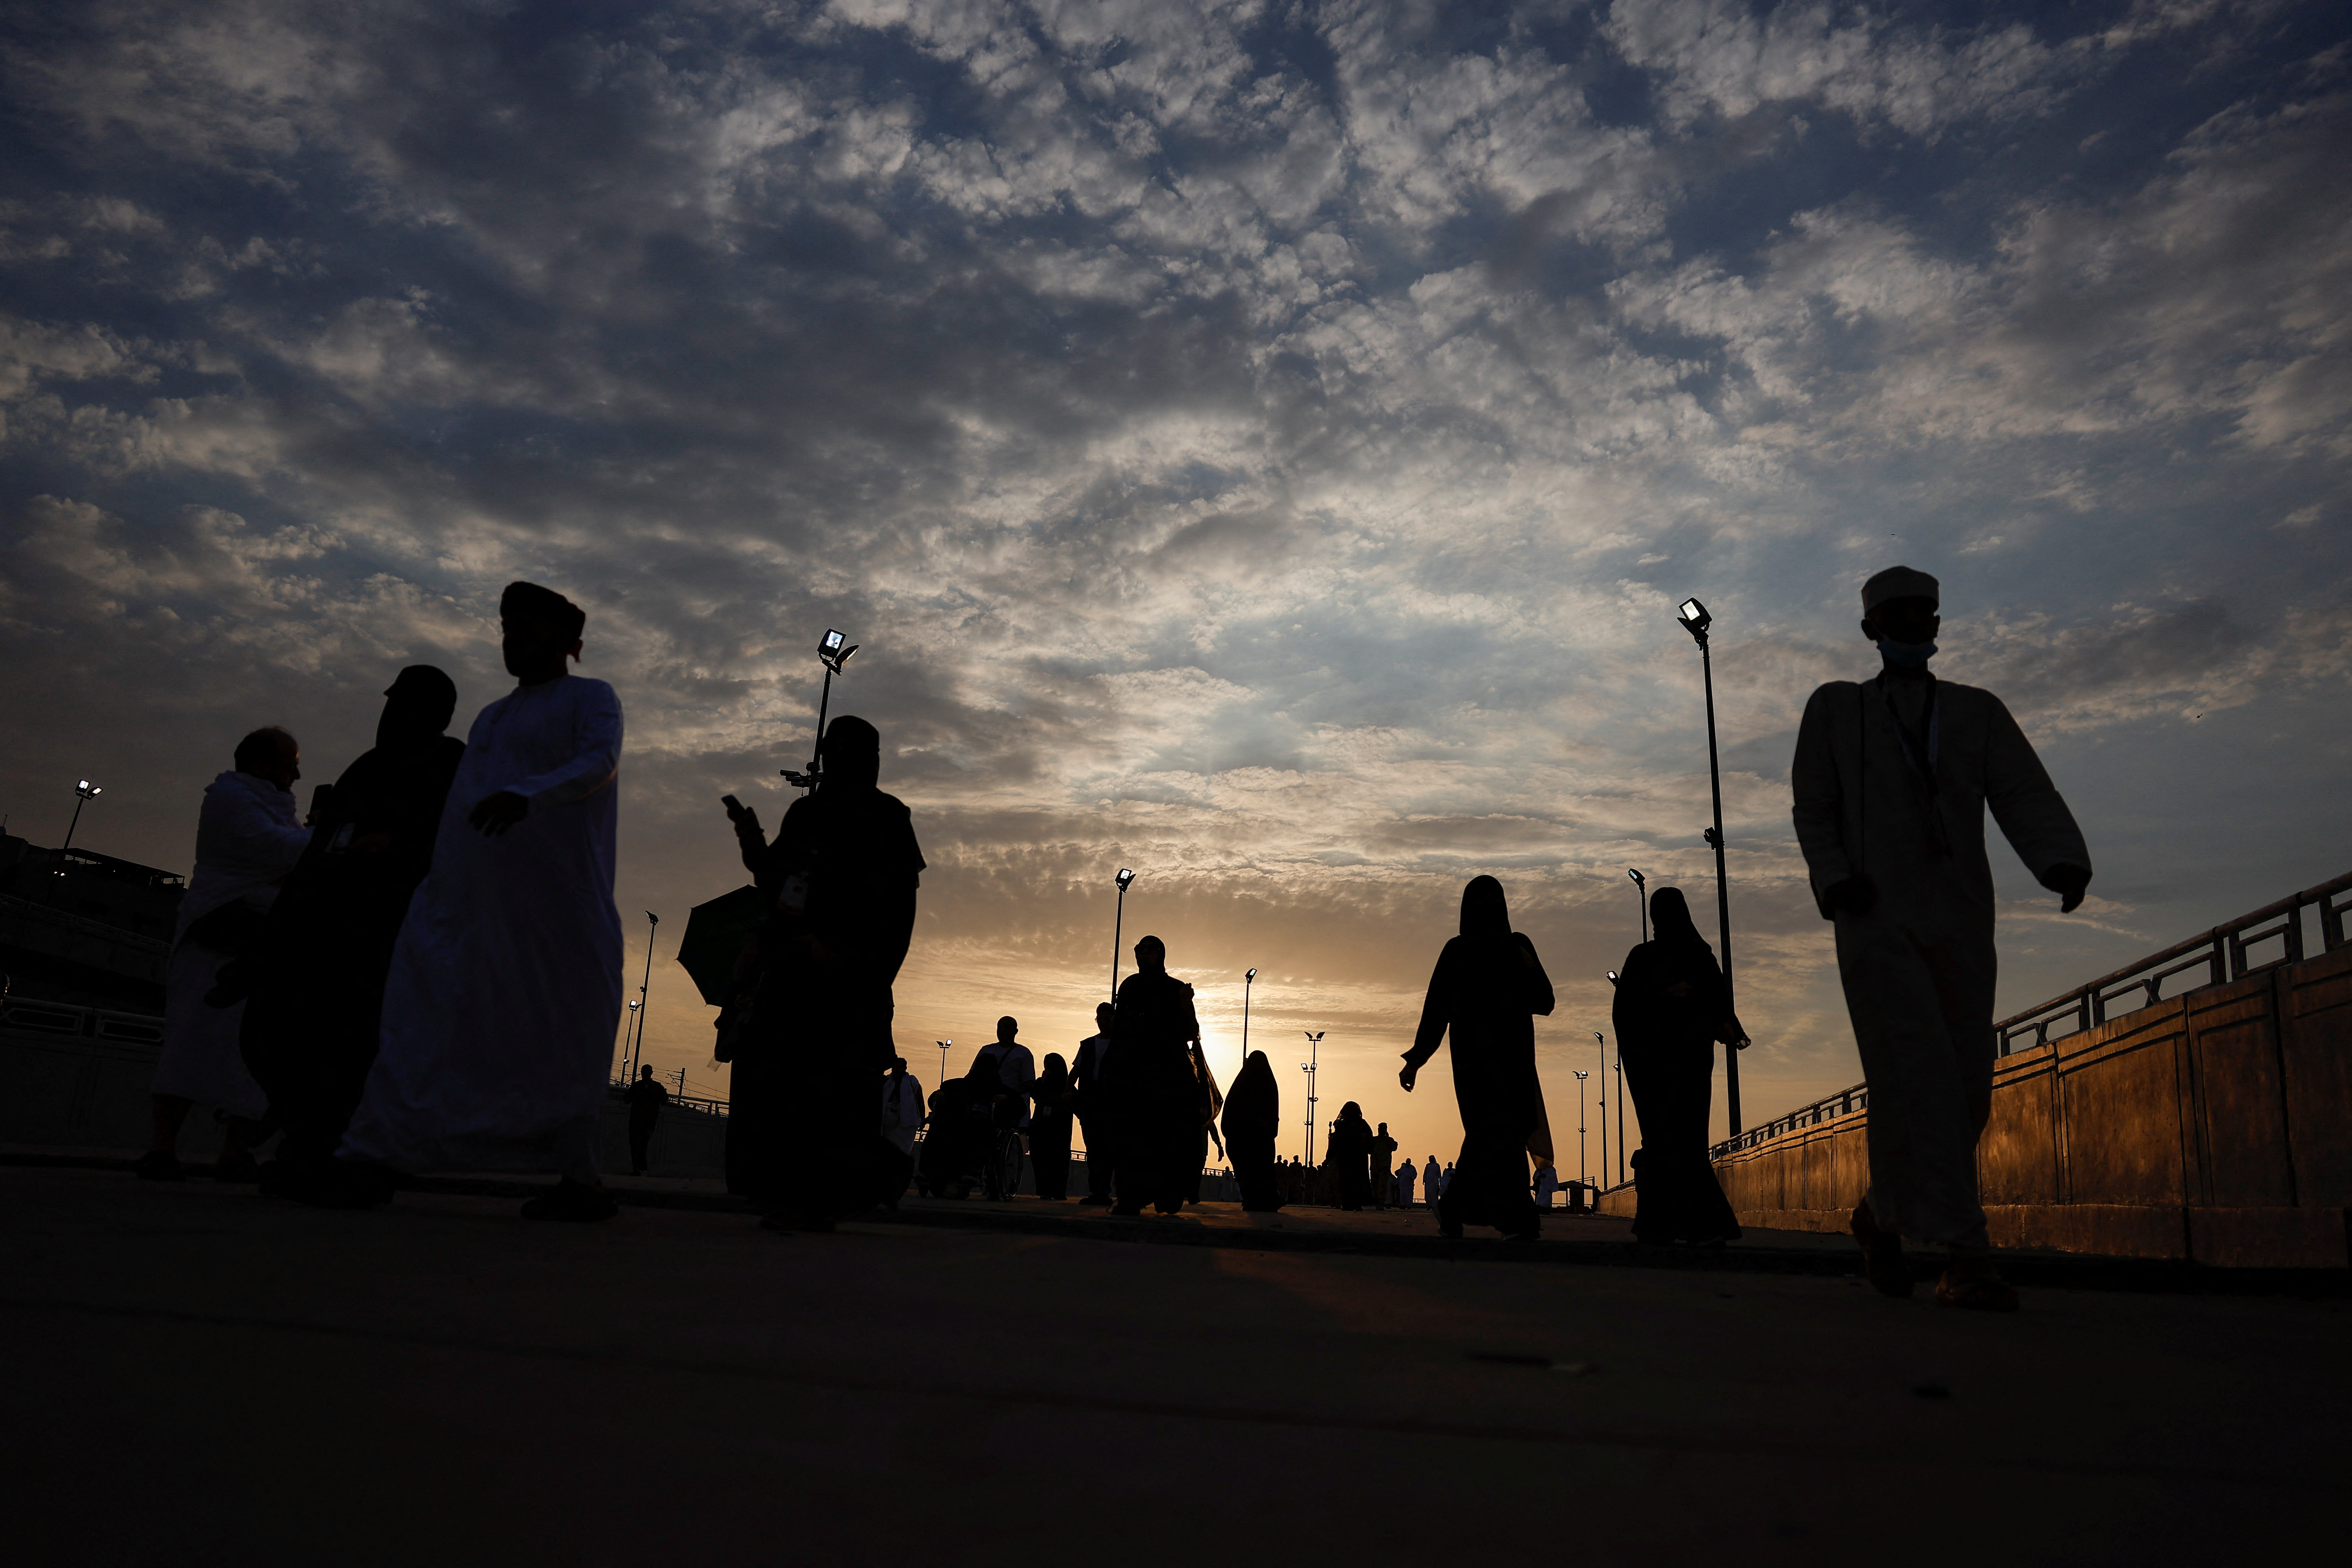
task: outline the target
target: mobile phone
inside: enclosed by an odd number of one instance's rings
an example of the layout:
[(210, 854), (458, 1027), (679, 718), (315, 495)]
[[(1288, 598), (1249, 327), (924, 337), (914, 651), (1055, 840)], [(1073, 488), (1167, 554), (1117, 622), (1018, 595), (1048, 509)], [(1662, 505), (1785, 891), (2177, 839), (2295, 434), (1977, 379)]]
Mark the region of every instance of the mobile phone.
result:
[(331, 784), (321, 784), (314, 788), (310, 812), (310, 820), (315, 821), (322, 817), (330, 808), (334, 794), (334, 786)]
[(730, 821), (740, 821), (742, 816), (744, 809), (740, 801), (735, 795), (729, 794), (721, 796), (721, 801)]

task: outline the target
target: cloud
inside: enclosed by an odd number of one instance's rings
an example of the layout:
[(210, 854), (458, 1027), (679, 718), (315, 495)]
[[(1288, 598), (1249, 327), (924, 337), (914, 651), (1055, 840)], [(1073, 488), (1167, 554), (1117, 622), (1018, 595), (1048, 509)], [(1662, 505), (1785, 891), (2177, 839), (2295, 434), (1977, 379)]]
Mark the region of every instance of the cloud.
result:
[[(1863, 9), (1320, 5), (712, 4), (601, 15), (220, 3), (93, 5), (76, 31), (16, 41), (5, 68), (38, 153), (2, 200), (0, 656), (39, 677), (0, 782), (36, 799), (39, 756), (68, 748), (125, 776), (121, 849), (181, 863), (186, 804), (228, 733), (280, 718), (320, 766), (364, 743), (386, 667), (441, 661), (477, 704), (499, 687), (487, 628), (504, 581), (547, 580), (589, 606), (588, 662), (628, 703), (624, 906), (673, 909), (733, 885), (719, 793), (777, 807), (814, 727), (814, 637), (832, 624), (866, 645), (833, 700), (879, 722), (934, 867), (900, 1010), (908, 1037), (1004, 1011), (1076, 1028), (1102, 979), (1107, 865), (1145, 868), (1131, 902), (1203, 977), (1263, 963), (1283, 1026), (1330, 1026), (1340, 1073), (1386, 1074), (1465, 876), (1498, 870), (1561, 979), (1567, 1016), (1605, 1014), (1630, 864), (1694, 881), (1712, 874), (1700, 670), (1671, 606), (1697, 591), (1717, 613), (1715, 674), (1756, 1067), (1793, 1093), (1853, 1073), (1785, 817), (1787, 741), (1811, 685), (1856, 673), (1852, 587), (1893, 554), (1945, 576), (1950, 672), (1999, 689), (2053, 750), (2104, 746), (2157, 766), (2197, 712), (2252, 722), (2342, 689), (2346, 405), (2341, 74), (2312, 26), (2209, 50), (2235, 13), (2143, 6), (2084, 31)], [(2107, 930), (2039, 948), (2013, 985), (2109, 967), (2179, 909), (2118, 899)], [(656, 1045), (686, 1060), (704, 1025), (681, 997), (657, 1006)], [(2303, 848), (2283, 839), (2242, 858), (2301, 886)], [(2102, 849), (2137, 828), (2086, 803)]]

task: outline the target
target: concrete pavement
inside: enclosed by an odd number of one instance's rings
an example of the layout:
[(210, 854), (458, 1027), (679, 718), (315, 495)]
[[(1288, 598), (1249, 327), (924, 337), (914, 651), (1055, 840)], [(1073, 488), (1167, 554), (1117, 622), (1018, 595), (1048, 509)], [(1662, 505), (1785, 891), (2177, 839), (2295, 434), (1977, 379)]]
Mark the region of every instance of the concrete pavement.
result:
[(1835, 1275), (1495, 1266), (1470, 1258), (1119, 1244), (1089, 1237), (874, 1221), (829, 1237), (774, 1237), (727, 1213), (639, 1206), (598, 1227), (525, 1225), (509, 1198), (415, 1192), (372, 1214), (315, 1213), (207, 1182), (144, 1185), (110, 1170), (4, 1167), (12, 1556), (22, 1562), (644, 1563), (1270, 1561), (1307, 1553), (1431, 1565), (1486, 1550), (1633, 1562), (1850, 1560), (1880, 1551), (1917, 1562), (2243, 1556), (2333, 1532), (2352, 1363), (2345, 1300), (2036, 1289), (2016, 1317), (1987, 1318), (1884, 1300)]

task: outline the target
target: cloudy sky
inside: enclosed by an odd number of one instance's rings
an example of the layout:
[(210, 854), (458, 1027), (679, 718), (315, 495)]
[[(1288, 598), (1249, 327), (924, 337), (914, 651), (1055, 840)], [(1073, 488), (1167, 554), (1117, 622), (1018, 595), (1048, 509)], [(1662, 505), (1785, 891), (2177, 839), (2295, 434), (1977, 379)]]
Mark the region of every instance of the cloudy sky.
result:
[(2018, 1007), (2352, 864), (2345, 809), (2352, 443), (2352, 14), (2315, 5), (2152, 0), (2064, 5), (1135, 3), (93, 4), (7, 10), (0, 195), (0, 798), (15, 831), (56, 843), (79, 773), (106, 784), (81, 833), (90, 847), (184, 868), (198, 792), (247, 727), (289, 724), (318, 783), (365, 746), (388, 674), (418, 659), (452, 671), (467, 714), (499, 694), (496, 593), (524, 575), (588, 606), (587, 663), (627, 704), (619, 896), (641, 963), (646, 908), (662, 913), (647, 1059), (709, 1088), (708, 1013), (670, 959), (688, 906), (738, 884), (720, 793), (777, 811), (810, 743), (824, 626), (863, 644), (835, 704), (875, 721), (930, 861), (898, 1037), (927, 1080), (1012, 1011), (1037, 1048), (1069, 1048), (1108, 981), (1114, 868), (1140, 868), (1126, 915), (1198, 984), (1214, 1062), (1235, 1061), (1243, 969), (1260, 965), (1251, 1036), (1274, 1049), (1295, 1125), (1304, 1028), (1325, 1029), (1323, 1088), (1444, 1156), (1458, 1134), (1443, 1072), (1407, 1101), (1391, 1076), (1466, 877), (1499, 874), (1561, 991), (1538, 1040), (1559, 1130), (1635, 920), (1629, 864), (1713, 902), (1699, 667), (1671, 605), (1695, 593), (1713, 608), (1750, 1119), (1860, 1076), (1788, 824), (1787, 759), (1810, 688), (1874, 666), (1855, 627), (1859, 581), (1898, 559), (1945, 581), (1944, 674), (1992, 687), (2016, 709), (2089, 833), (2099, 878), (2068, 920), (2000, 848), (2005, 1007)]

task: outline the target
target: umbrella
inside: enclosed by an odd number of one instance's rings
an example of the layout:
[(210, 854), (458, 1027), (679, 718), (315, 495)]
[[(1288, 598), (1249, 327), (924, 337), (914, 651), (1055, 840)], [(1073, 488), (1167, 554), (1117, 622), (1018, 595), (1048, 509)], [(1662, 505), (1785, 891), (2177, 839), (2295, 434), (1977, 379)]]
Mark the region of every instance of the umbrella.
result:
[(766, 915), (766, 902), (756, 887), (749, 885), (692, 908), (677, 959), (696, 983), (705, 1003), (724, 1006), (733, 993), (737, 963), (748, 938), (760, 927)]

